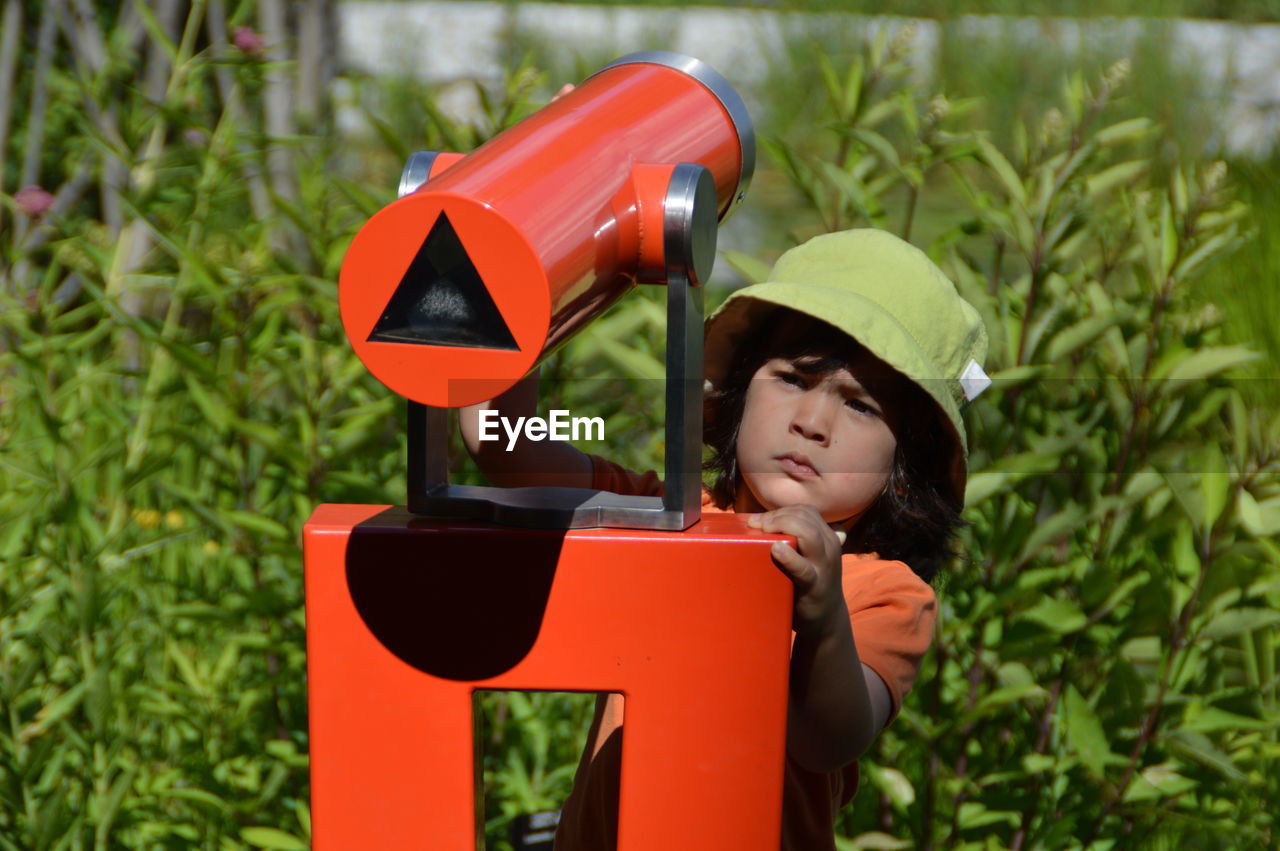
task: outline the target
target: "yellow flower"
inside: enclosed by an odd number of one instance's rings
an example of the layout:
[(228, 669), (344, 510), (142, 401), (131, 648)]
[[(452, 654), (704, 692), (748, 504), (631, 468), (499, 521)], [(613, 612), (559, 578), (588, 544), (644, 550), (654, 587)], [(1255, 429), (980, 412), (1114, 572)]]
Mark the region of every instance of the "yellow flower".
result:
[(133, 519), (137, 526), (143, 529), (152, 529), (157, 527), (161, 521), (161, 516), (160, 512), (154, 509), (135, 509), (132, 514)]

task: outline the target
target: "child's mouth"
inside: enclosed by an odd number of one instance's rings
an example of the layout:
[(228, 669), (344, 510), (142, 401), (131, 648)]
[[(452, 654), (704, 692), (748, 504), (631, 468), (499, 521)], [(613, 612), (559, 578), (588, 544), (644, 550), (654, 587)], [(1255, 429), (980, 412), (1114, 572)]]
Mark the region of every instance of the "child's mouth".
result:
[(778, 457), (779, 462), (785, 472), (796, 478), (814, 478), (818, 476), (818, 472), (807, 457), (794, 453), (789, 453)]

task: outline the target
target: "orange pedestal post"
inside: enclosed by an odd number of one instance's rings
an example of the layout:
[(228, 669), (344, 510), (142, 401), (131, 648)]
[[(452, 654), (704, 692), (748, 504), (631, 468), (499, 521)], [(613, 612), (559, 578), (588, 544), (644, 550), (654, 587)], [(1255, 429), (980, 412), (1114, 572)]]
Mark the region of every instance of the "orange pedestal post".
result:
[(735, 515), (710, 515), (684, 532), (600, 530), (545, 531), (428, 520), (385, 506), (322, 505), (304, 528), (314, 847), (318, 851), (365, 849), (474, 851), (484, 823), (476, 814), (477, 773), (472, 694), (481, 689), (619, 692), (626, 698), (617, 848), (623, 851), (734, 849), (738, 851), (775, 851), (779, 842), (792, 587), (768, 556), (774, 537), (758, 534)]

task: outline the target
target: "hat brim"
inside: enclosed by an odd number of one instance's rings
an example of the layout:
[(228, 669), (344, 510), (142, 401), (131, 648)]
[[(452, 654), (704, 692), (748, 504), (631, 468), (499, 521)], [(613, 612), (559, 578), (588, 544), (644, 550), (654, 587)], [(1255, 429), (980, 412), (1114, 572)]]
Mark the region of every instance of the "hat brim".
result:
[(921, 345), (896, 318), (873, 301), (845, 290), (818, 285), (769, 281), (738, 290), (712, 315), (705, 327), (704, 361), (706, 377), (715, 386), (723, 381), (739, 343), (773, 311), (781, 307), (807, 315), (835, 327), (858, 342), (874, 355), (924, 390), (938, 406), (953, 445), (949, 475), (953, 499), (962, 507), (967, 476), (967, 440), (957, 400), (952, 392), (953, 381), (938, 375)]

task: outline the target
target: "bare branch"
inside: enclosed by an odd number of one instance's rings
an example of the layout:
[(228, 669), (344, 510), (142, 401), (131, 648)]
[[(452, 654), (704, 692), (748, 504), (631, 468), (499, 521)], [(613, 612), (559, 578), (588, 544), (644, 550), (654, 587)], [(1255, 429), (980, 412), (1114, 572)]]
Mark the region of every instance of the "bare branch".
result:
[[(251, 208), (257, 220), (264, 221), (270, 216), (271, 205), (269, 193), (257, 164), (251, 156), (243, 156), (241, 169), (249, 194)], [(232, 72), (220, 64), (215, 72), (215, 78), (223, 104), (224, 111), (229, 113), (233, 127), (238, 130), (246, 124), (246, 117)], [(225, 55), (229, 47), (226, 24), (226, 9), (222, 0), (209, 0), (206, 16), (209, 39), (215, 55)]]
[(20, 0), (6, 0), (0, 36), (0, 193), (4, 192), (5, 155), (7, 148), (8, 133), (13, 103), (13, 85), (19, 35), (23, 27), (23, 12)]
[(42, 11), (37, 38), (36, 54), (36, 65), (28, 111), (28, 118), (25, 149), (19, 181), (20, 187), (38, 182), (44, 138), (45, 115), (48, 103), (47, 82), (52, 62), (54, 41), (56, 34), (57, 15), (61, 6), (61, 0), (51, 0)]

